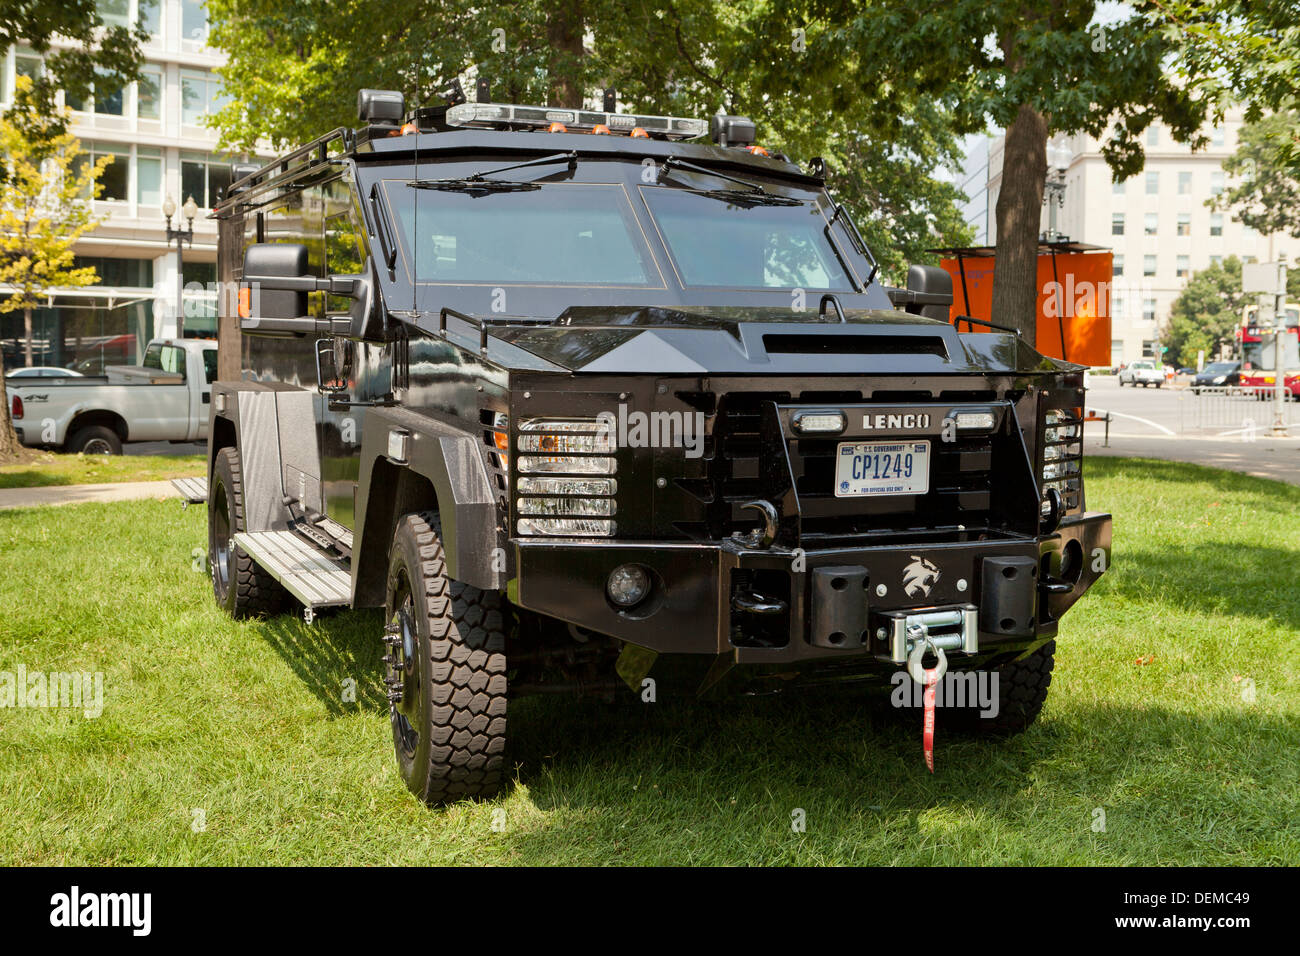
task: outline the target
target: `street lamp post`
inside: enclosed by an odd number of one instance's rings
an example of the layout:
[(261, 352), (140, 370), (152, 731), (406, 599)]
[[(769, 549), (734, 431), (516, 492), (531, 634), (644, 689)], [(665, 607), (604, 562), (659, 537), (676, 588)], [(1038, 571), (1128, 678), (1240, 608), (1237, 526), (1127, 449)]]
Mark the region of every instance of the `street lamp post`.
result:
[(177, 294), (176, 335), (178, 339), (183, 337), (183, 292), (184, 288), (183, 269), (183, 248), (186, 243), (192, 246), (193, 234), (193, 221), (199, 209), (192, 196), (187, 198), (180, 211), (187, 222), (187, 228), (179, 228), (179, 218), (177, 228), (173, 229), (171, 222), (173, 216), (176, 212), (176, 204), (170, 193), (165, 199), (162, 209), (166, 222), (166, 236), (168, 244), (175, 239), (177, 246)]
[(1059, 242), (1068, 241), (1068, 237), (1061, 234), (1057, 228), (1057, 209), (1063, 206), (1066, 189), (1066, 175), (1072, 155), (1068, 147), (1062, 144), (1050, 144), (1047, 149), (1048, 174), (1044, 184), (1044, 195), (1043, 202), (1049, 207), (1049, 227), (1042, 237), (1045, 242)]

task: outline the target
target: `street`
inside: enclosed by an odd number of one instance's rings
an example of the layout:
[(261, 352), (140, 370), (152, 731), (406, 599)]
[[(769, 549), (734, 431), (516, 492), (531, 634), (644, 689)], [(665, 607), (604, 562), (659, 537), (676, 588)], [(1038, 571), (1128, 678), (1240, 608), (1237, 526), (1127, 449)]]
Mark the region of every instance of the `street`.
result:
[(1085, 424), (1085, 454), (1160, 458), (1223, 468), (1300, 485), (1300, 403), (1289, 402), (1284, 406), (1290, 425), (1288, 437), (1272, 437), (1273, 404), (1255, 401), (1245, 396), (1193, 395), (1188, 388), (1119, 386), (1114, 376), (1089, 376), (1088, 409), (1094, 413), (1111, 413), (1109, 444), (1104, 446), (1105, 425), (1099, 421)]

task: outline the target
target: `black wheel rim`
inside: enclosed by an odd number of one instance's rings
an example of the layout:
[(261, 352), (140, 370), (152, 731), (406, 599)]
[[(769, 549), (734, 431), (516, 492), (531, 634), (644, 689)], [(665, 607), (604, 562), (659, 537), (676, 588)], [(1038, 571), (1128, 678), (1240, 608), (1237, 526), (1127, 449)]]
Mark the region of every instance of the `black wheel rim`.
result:
[(213, 503), (213, 540), (211, 544), (213, 572), (220, 590), (224, 594), (228, 588), (230, 580), (231, 546), (231, 537), (230, 505), (224, 485), (218, 484), (212, 497)]
[(419, 745), (420, 735), (418, 728), (422, 726), (422, 710), (421, 678), (416, 643), (419, 639), (415, 625), (415, 607), (408, 576), (403, 568), (393, 596), (393, 615), (390, 622), (398, 625), (397, 641), (390, 651), (386, 670), (387, 686), (401, 691), (401, 698), (391, 705), (391, 717), (396, 741), (407, 758), (413, 758)]

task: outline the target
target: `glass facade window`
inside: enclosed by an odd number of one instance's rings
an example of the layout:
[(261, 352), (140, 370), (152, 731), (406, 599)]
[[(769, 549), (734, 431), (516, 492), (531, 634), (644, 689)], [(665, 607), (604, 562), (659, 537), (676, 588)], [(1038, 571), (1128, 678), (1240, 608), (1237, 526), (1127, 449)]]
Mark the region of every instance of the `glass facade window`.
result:
[(229, 163), (220, 161), (206, 154), (181, 153), (181, 202), (191, 196), (201, 208), (211, 208), (218, 200), (231, 181), (231, 168)]
[(1112, 213), (1112, 235), (1121, 236), (1125, 234), (1125, 213)]
[(1188, 255), (1178, 255), (1176, 258), (1176, 276), (1181, 277), (1187, 277), (1190, 273), (1190, 260)]
[(157, 36), (161, 31), (161, 7), (160, 0), (138, 0), (138, 9), (137, 22), (152, 35)]
[(1157, 255), (1145, 255), (1143, 263), (1143, 275), (1149, 277), (1155, 276), (1157, 269)]
[(229, 98), (222, 93), (220, 78), (210, 73), (183, 72), (181, 76), (181, 118), (183, 123), (191, 125), (203, 125), (205, 115), (215, 112), (225, 105)]
[(124, 89), (119, 86), (115, 88), (109, 88), (104, 80), (95, 84), (94, 112), (101, 115), (122, 116), (124, 112)]
[(1112, 182), (1112, 191), (1113, 195), (1124, 196), (1126, 191), (1126, 184), (1124, 181)]
[(97, 0), (96, 7), (97, 12), (107, 27), (130, 27), (130, 0)]
[[(154, 337), (153, 295), (151, 290), (141, 289), (138, 297), (124, 303), (119, 295), (110, 302), (110, 295), (91, 292), (86, 295), (54, 295), (52, 305), (33, 310), (33, 364), (70, 368), (87, 375), (103, 375), (106, 365), (139, 364), (148, 341)], [(23, 312), (19, 311), (0, 315), (0, 351), (5, 369), (23, 367), (25, 333)]]
[(129, 145), (82, 141), (82, 147), (85, 152), (78, 159), (78, 167), (87, 162), (94, 164), (103, 156), (110, 155), (113, 159), (102, 172), (99, 181), (104, 187), (96, 199), (110, 201), (127, 201), (129, 197), (129, 188), (131, 157), (131, 149)]
[(208, 31), (208, 20), (203, 0), (181, 0), (181, 33), (182, 39), (196, 42), (206, 42)]
[(1180, 171), (1178, 174), (1178, 193), (1183, 195), (1190, 194), (1192, 182), (1192, 173), (1189, 171)]
[(1124, 256), (1121, 254), (1117, 254), (1113, 256), (1113, 276), (1120, 277), (1124, 275)]
[(160, 148), (139, 146), (137, 150), (136, 175), (137, 187), (136, 202), (143, 206), (160, 206), (162, 202), (162, 189), (163, 167), (162, 154)]
[(1156, 300), (1153, 298), (1143, 298), (1143, 319), (1149, 321), (1154, 321), (1156, 317)]
[(1224, 191), (1224, 186), (1225, 180), (1223, 171), (1218, 170), (1211, 172), (1211, 195), (1218, 196)]
[(149, 259), (133, 259), (85, 256), (74, 256), (74, 268), (94, 268), (99, 277), (101, 285), (110, 287), (151, 289), (153, 285), (153, 261)]
[(138, 119), (159, 120), (161, 116), (162, 74), (159, 70), (147, 69), (142, 72), (137, 83), (136, 110)]
[(1177, 222), (1176, 235), (1181, 236), (1190, 236), (1190, 229), (1191, 217), (1190, 213), (1179, 213)]
[(1210, 215), (1210, 236), (1223, 236), (1223, 214), (1217, 212)]
[(1144, 217), (1144, 234), (1150, 236), (1156, 235), (1158, 231), (1158, 213), (1147, 213)]
[(1157, 195), (1159, 191), (1159, 172), (1155, 171), (1150, 171), (1146, 173), (1145, 182), (1145, 192), (1149, 195)]

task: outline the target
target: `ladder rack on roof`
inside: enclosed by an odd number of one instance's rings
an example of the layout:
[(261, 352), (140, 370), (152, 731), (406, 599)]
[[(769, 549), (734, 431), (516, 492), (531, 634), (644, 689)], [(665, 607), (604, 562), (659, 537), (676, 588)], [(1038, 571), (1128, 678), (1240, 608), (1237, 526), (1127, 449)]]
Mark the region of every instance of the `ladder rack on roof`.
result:
[(329, 146), (339, 140), (345, 153), (355, 147), (355, 131), (346, 127), (339, 127), (318, 138), (276, 159), (254, 172), (231, 183), (226, 192), (226, 197), (231, 197), (250, 188), (267, 183), (283, 175), (329, 161)]

